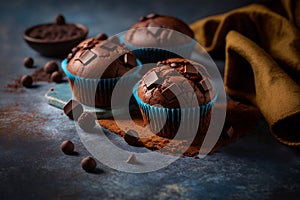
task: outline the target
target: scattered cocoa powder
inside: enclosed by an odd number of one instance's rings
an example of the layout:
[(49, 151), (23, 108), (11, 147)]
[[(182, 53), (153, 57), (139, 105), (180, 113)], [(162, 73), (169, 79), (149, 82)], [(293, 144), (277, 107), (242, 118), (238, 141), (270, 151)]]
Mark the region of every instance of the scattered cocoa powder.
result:
[[(40, 68), (35, 68), (33, 72), (29, 75), (32, 77), (34, 83), (37, 82), (52, 82), (51, 79), (51, 74), (47, 74), (44, 70), (43, 67), (38, 67)], [(26, 91), (21, 83), (21, 80), (22, 76), (19, 76), (11, 82), (7, 84), (6, 85), (4, 89), (5, 92), (20, 93), (22, 93)], [(61, 70), (60, 71), (62, 74), (64, 78), (65, 76), (65, 75), (63, 71)]]
[[(234, 129), (234, 133), (232, 137), (220, 137), (217, 143), (211, 151), (207, 152), (203, 148), (199, 153), (204, 136), (196, 138), (191, 145), (187, 148), (187, 140), (173, 140), (172, 144), (170, 139), (160, 137), (154, 134), (149, 131), (142, 130), (144, 123), (140, 115), (136, 115), (132, 116), (134, 122), (141, 127), (141, 130), (134, 130), (138, 132), (140, 138), (139, 141), (147, 148), (154, 151), (159, 151), (162, 153), (198, 158), (197, 155), (202, 153), (209, 154), (213, 153), (223, 146), (233, 142), (237, 140), (248, 133), (251, 128), (257, 123), (262, 116), (256, 107), (249, 105), (243, 104), (239, 102), (235, 101), (229, 101), (227, 104), (227, 112), (226, 121), (232, 125)], [(97, 122), (103, 127), (113, 132), (124, 138), (125, 132), (118, 127), (113, 118), (109, 119), (102, 119)], [(181, 151), (184, 152), (183, 155), (179, 155)], [(126, 123), (126, 120), (122, 122)], [(161, 148), (166, 147), (163, 149)]]

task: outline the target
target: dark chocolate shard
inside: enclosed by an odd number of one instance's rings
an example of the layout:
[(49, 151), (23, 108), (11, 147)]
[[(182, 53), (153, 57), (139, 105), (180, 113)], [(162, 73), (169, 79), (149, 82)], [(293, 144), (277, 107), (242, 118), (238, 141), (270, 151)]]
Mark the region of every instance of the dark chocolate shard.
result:
[(175, 68), (178, 66), (177, 63), (171, 63), (170, 67)]
[(148, 19), (144, 16), (141, 16), (139, 19), (140, 22), (147, 20)]
[(197, 75), (199, 73), (197, 69), (192, 65), (188, 64), (189, 65), (185, 65), (184, 69), (184, 73), (193, 74)]
[(105, 49), (109, 51), (112, 51), (116, 49), (117, 47), (118, 46), (114, 43), (110, 41), (108, 42), (107, 42), (102, 45), (101, 44), (101, 48)]
[(153, 71), (151, 72), (144, 77), (143, 79), (145, 83), (147, 88), (150, 88), (152, 84), (153, 85), (156, 81), (160, 80), (159, 79), (156, 73), (156, 72)]
[(170, 101), (171, 100), (175, 98), (176, 97), (180, 96), (181, 92), (182, 93), (181, 89), (177, 86), (178, 85), (174, 83), (172, 84), (167, 88), (162, 91), (162, 95), (168, 100)]
[(124, 62), (126, 65), (135, 66), (136, 66), (136, 60), (134, 55), (129, 53), (126, 53), (124, 56)]
[(74, 100), (70, 100), (64, 107), (63, 109), (65, 114), (71, 119), (73, 120), (77, 120), (82, 113), (83, 111), (83, 107), (78, 101)]
[(97, 55), (90, 50), (87, 50), (85, 51), (80, 55), (78, 59), (79, 59), (79, 60), (83, 65), (87, 65), (89, 63), (97, 57)]
[(158, 17), (159, 15), (155, 13), (151, 13), (146, 16), (146, 17), (150, 19), (152, 19)]
[(109, 37), (104, 33), (99, 33), (95, 38), (95, 39), (100, 40), (105, 40)]
[(205, 78), (203, 79), (200, 81), (199, 80), (200, 89), (204, 92), (205, 92), (211, 89), (212, 87), (212, 86), (209, 80)]

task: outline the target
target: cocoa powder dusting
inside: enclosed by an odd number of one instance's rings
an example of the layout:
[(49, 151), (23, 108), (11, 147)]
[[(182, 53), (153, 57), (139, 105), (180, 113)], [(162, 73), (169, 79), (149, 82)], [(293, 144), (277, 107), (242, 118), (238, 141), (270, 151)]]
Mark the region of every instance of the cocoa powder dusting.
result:
[[(208, 153), (210, 154), (215, 152), (221, 147), (237, 140), (246, 134), (262, 117), (258, 109), (253, 106), (248, 105), (235, 101), (229, 101), (227, 104), (227, 110), (226, 123), (230, 123), (234, 129), (234, 133), (232, 137), (224, 137), (222, 134), (217, 143), (214, 147), (210, 152), (206, 152), (206, 150), (200, 148), (204, 138), (204, 136), (196, 138), (188, 148), (186, 140), (172, 140), (165, 138), (163, 138), (153, 134), (150, 130), (146, 132), (143, 128), (144, 122), (140, 115), (136, 115), (132, 116), (134, 122), (141, 127), (141, 130), (136, 130), (139, 134), (140, 138), (139, 140), (144, 146), (144, 147), (154, 151), (158, 151), (162, 153), (182, 156), (186, 156), (191, 157), (198, 158), (197, 155), (203, 153)], [(103, 127), (113, 132), (124, 138), (125, 132), (118, 127), (115, 121), (111, 118), (112, 119), (104, 119), (98, 120), (99, 124)], [(179, 152), (185, 152), (181, 155), (178, 155), (181, 153)], [(123, 123), (127, 123), (124, 120)], [(163, 149), (161, 148), (166, 147)]]
[[(52, 82), (51, 79), (51, 74), (48, 74), (45, 72), (43, 67), (38, 67), (40, 68), (36, 68), (30, 75), (32, 78), (34, 83), (33, 84), (36, 82)], [(26, 91), (23, 86), (21, 82), (21, 80), (22, 76), (18, 76), (17, 78), (10, 83), (6, 84), (5, 88), (4, 89), (5, 92), (19, 93), (23, 93)], [(65, 76), (64, 71), (60, 70), (60, 74), (61, 72), (64, 78)]]

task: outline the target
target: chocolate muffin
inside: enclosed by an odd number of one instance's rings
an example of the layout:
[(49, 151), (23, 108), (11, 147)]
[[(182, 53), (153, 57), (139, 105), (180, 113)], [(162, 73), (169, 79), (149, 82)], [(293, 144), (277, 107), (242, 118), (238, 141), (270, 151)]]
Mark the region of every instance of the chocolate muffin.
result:
[(192, 50), (195, 44), (194, 38), (194, 34), (190, 27), (180, 19), (170, 16), (161, 15), (155, 14), (150, 14), (145, 17), (143, 15), (140, 19), (140, 21), (132, 26), (121, 39), (123, 39), (126, 44), (130, 49), (134, 50), (138, 57), (144, 62), (155, 62), (169, 58), (176, 57), (189, 57)]
[(68, 55), (67, 59), (63, 61), (62, 66), (68, 78), (74, 95), (77, 100), (83, 104), (95, 107), (110, 107), (111, 96), (113, 89), (118, 80), (127, 72), (137, 65), (136, 57), (124, 44), (120, 43), (119, 39), (115, 37), (106, 38), (108, 37), (98, 37), (98, 39), (93, 38), (89, 38), (80, 43), (78, 46), (73, 48), (71, 53)]
[[(173, 58), (158, 63), (157, 66), (147, 72), (139, 83), (134, 94), (135, 97), (139, 105), (143, 118), (146, 123), (150, 124), (150, 128), (153, 132), (162, 137), (171, 138), (175, 137), (175, 136), (181, 123), (187, 132), (192, 131), (195, 126), (195, 121), (199, 120), (199, 126), (197, 130), (198, 134), (205, 134), (209, 125), (211, 108), (216, 98), (216, 90), (210, 76), (204, 66), (199, 63), (189, 60), (181, 58)], [(189, 132), (184, 135), (189, 137)], [(161, 122), (165, 119), (165, 123)]]

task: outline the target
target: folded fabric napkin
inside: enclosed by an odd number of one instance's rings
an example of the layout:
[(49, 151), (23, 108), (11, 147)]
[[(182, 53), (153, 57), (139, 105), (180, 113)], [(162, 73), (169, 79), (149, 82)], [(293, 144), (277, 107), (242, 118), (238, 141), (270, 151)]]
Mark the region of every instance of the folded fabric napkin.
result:
[(233, 10), (227, 13), (215, 16), (208, 17), (195, 22), (191, 26), (195, 33), (197, 41), (213, 56), (225, 56), (225, 68), (224, 81), (227, 94), (234, 99), (250, 102), (258, 107), (268, 123), (271, 131), (278, 140), (287, 145), (300, 147), (300, 1), (296, 0), (282, 0), (254, 4)]

